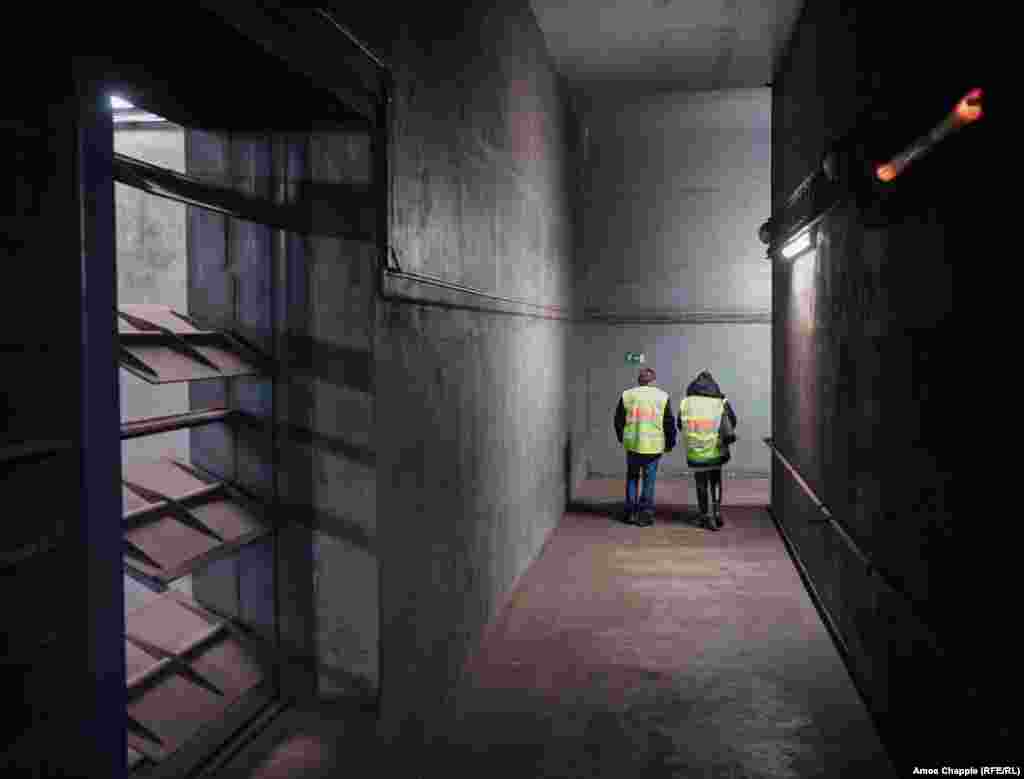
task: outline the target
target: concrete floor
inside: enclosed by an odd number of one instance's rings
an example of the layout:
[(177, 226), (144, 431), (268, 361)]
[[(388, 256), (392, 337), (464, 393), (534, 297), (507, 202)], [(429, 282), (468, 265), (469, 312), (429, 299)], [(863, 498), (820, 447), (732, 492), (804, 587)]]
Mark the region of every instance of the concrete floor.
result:
[[(664, 484), (658, 494), (660, 510), (654, 527), (638, 528), (619, 524), (606, 509), (567, 512), (540, 557), (523, 576), (469, 662), (447, 740), (403, 776), (474, 775), (492, 777), (714, 777), (780, 779), (803, 777), (884, 777), (894, 775), (870, 719), (763, 506), (764, 484), (726, 484), (725, 528), (716, 533), (695, 527), (684, 482)], [(282, 717), (224, 775), (258, 779), (341, 776), (373, 756), (372, 724), (366, 719), (306, 706)], [(622, 487), (610, 482), (586, 484), (585, 491), (594, 504), (607, 504)]]
[[(770, 506), (770, 478), (732, 478), (726, 469), (723, 481), (723, 504), (729, 506)], [(574, 507), (585, 508), (601, 508), (623, 503), (625, 490), (624, 476), (620, 478), (593, 478), (585, 481), (576, 489), (574, 497)], [(697, 505), (696, 492), (693, 479), (658, 479), (656, 483), (656, 503), (660, 511), (684, 510)]]

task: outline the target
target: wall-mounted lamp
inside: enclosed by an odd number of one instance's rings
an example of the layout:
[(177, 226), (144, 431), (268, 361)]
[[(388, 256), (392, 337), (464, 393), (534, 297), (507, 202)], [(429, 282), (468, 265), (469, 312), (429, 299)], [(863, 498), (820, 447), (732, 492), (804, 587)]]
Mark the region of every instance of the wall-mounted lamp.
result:
[(783, 258), (789, 260), (793, 259), (814, 247), (816, 242), (815, 230), (811, 228), (802, 231), (792, 237), (783, 244), (779, 252)]
[(782, 245), (780, 252), (783, 258), (788, 259), (792, 259), (807, 251), (813, 247), (814, 243), (814, 236), (812, 230), (805, 230), (793, 237)]
[(109, 100), (113, 115), (113, 119), (116, 124), (123, 124), (127, 123), (140, 124), (167, 123), (162, 117), (145, 111), (137, 107), (132, 103), (117, 95), (111, 95)]
[(962, 98), (944, 120), (934, 127), (928, 134), (921, 137), (889, 161), (876, 167), (875, 175), (883, 184), (893, 180), (910, 164), (927, 153), (939, 142), (953, 132), (980, 119), (983, 115), (982, 104), (983, 92), (981, 88), (975, 88)]

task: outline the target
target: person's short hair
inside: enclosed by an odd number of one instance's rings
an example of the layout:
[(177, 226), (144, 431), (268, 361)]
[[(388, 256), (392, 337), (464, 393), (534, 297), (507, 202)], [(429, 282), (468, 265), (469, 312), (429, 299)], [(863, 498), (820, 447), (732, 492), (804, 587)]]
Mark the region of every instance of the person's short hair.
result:
[(638, 381), (642, 386), (650, 383), (656, 379), (656, 375), (653, 369), (648, 367), (644, 367), (639, 371)]

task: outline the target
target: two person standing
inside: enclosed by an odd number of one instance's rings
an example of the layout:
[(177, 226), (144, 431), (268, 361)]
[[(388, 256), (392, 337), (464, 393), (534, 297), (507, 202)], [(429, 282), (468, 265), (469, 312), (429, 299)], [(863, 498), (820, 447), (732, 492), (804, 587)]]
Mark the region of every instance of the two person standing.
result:
[[(655, 487), (658, 464), (662, 454), (672, 451), (677, 441), (676, 429), (683, 431), (689, 467), (694, 468), (702, 525), (718, 531), (722, 526), (721, 511), (722, 489), (721, 468), (730, 458), (728, 446), (718, 435), (723, 414), (727, 416), (734, 428), (737, 422), (735, 413), (710, 373), (704, 370), (690, 383), (680, 404), (678, 417), (673, 420), (669, 394), (651, 384), (657, 377), (652, 369), (643, 367), (638, 377), (638, 386), (624, 391), (615, 412), (615, 428), (618, 439), (627, 451), (627, 477), (624, 522), (644, 526), (653, 524)], [(643, 490), (638, 490), (641, 473), (643, 477)]]

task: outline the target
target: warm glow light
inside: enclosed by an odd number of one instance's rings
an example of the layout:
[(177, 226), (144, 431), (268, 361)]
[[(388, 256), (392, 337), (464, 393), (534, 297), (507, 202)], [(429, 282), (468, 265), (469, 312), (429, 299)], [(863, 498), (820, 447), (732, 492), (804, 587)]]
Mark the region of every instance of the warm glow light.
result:
[(955, 109), (955, 113), (960, 122), (967, 123), (980, 119), (983, 114), (981, 101), (982, 97), (982, 91), (979, 87), (972, 90), (958, 103)]
[(974, 88), (955, 107), (953, 111), (927, 134), (918, 139), (906, 149), (887, 163), (879, 165), (875, 171), (877, 178), (883, 182), (890, 182), (915, 160), (925, 155), (939, 142), (958, 129), (982, 117), (982, 89)]
[(111, 96), (110, 99), (111, 107), (115, 109), (129, 109), (134, 107), (132, 104), (117, 96)]
[(803, 233), (783, 246), (781, 251), (783, 258), (790, 259), (796, 256), (810, 248), (812, 244), (810, 231)]

